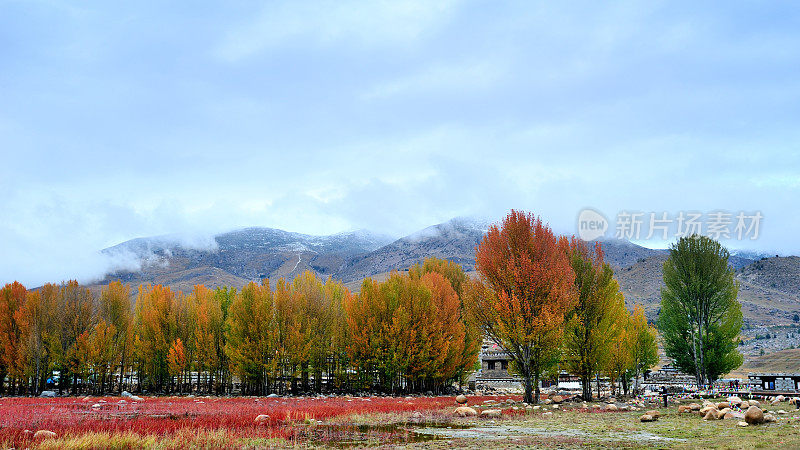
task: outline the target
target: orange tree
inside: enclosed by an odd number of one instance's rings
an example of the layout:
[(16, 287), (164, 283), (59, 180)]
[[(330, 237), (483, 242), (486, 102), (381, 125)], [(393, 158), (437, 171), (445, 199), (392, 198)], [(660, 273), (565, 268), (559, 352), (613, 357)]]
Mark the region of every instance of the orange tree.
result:
[(567, 240), (557, 238), (549, 227), (534, 215), (512, 210), (500, 226), (492, 225), (476, 250), (476, 267), (482, 281), (472, 287), (468, 309), (487, 335), (505, 350), (511, 358), (513, 370), (523, 378), (525, 403), (539, 403), (539, 381), (542, 374), (557, 364), (560, 354), (560, 343), (567, 313), (573, 309), (576, 299), (574, 292), (574, 274), (568, 258)]

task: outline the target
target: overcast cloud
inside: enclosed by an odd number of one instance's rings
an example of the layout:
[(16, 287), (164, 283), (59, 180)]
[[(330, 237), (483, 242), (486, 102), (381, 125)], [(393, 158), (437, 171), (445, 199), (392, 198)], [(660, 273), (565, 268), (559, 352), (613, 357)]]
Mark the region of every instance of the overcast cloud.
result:
[(242, 226), (267, 226), (316, 235), (363, 228), (399, 236), (456, 216), (475, 215), (497, 219), (513, 207), (539, 213), (557, 229), (573, 233), (579, 209), (590, 206), (612, 217), (620, 210), (663, 211), (700, 210), (761, 211), (764, 216), (760, 238), (746, 246), (785, 253), (800, 252), (800, 125), (800, 12), (794, 2), (735, 2), (705, 6), (696, 2), (474, 2), (470, 1), (350, 2), (131, 2), (0, 1), (0, 280), (30, 284), (94, 276), (108, 267), (97, 250), (137, 237), (170, 233), (204, 236)]

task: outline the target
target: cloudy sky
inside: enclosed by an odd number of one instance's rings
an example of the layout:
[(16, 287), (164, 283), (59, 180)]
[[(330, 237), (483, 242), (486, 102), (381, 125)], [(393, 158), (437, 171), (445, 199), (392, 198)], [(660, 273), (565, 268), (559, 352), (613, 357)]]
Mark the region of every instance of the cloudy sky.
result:
[(170, 233), (204, 235), (252, 224), (320, 235), (363, 228), (399, 236), (457, 216), (474, 215), (496, 219), (513, 207), (540, 213), (556, 229), (574, 233), (578, 211), (590, 206), (612, 219), (620, 211), (666, 212), (697, 211), (762, 212), (760, 238), (740, 245), (785, 253), (800, 252), (800, 15), (794, 2), (726, 2), (724, 8), (689, 2), (538, 2), (440, 1), (200, 2), (0, 1), (0, 279), (33, 283), (92, 275), (103, 268), (96, 250), (136, 237)]

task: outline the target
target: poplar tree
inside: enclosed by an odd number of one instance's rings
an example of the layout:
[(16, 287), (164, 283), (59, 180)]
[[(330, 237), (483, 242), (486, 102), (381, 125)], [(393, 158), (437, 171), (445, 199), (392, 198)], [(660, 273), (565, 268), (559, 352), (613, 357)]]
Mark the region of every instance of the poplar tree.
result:
[(694, 374), (699, 387), (705, 386), (742, 364), (743, 359), (737, 348), (742, 322), (741, 306), (737, 299), (738, 286), (734, 278), (734, 270), (728, 266), (729, 252), (718, 242), (705, 236), (693, 235), (679, 239), (670, 249), (670, 255), (663, 267), (663, 277), (665, 285), (661, 292), (661, 313), (657, 324), (663, 338), (666, 353), (683, 372)]

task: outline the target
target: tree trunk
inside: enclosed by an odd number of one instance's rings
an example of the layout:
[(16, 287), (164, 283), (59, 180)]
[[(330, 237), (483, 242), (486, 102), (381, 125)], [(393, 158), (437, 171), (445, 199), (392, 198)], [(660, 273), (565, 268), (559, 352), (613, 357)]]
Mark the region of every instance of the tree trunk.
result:
[(538, 399), (534, 402), (533, 393), (533, 386), (532, 381), (530, 376), (525, 376), (523, 381), (524, 387), (524, 395), (523, 402), (526, 403), (533, 404), (531, 403), (538, 403)]

